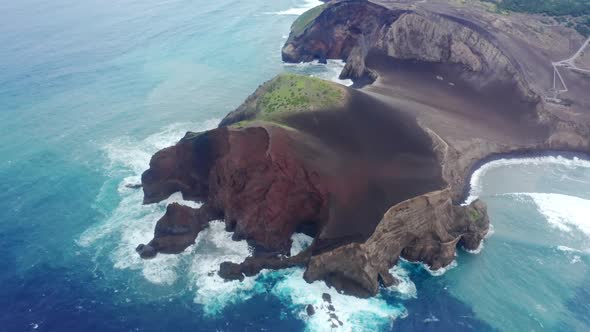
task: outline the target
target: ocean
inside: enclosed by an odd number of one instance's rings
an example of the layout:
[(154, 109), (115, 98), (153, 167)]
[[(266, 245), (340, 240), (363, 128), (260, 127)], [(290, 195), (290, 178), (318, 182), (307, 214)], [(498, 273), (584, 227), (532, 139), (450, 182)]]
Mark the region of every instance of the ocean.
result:
[[(493, 230), (478, 253), (459, 252), (455, 263), (444, 271), (431, 271), (423, 265), (401, 262), (391, 270), (404, 282), (369, 300), (340, 295), (320, 282), (305, 284), (301, 269), (266, 271), (243, 282), (224, 282), (214, 273), (222, 260), (241, 261), (251, 252), (246, 242), (234, 242), (218, 221), (199, 235), (196, 244), (180, 255), (159, 255), (156, 259), (144, 261), (134, 251), (136, 245), (150, 240), (154, 225), (172, 200), (193, 206), (178, 194), (159, 204), (142, 206), (142, 192), (125, 187), (138, 181), (153, 152), (175, 143), (185, 132), (214, 128), (225, 114), (234, 109), (263, 82), (284, 71), (313, 75), (351, 85), (336, 78), (343, 63), (283, 65), (279, 53), (295, 17), (321, 2), (297, 0), (252, 1), (122, 0), (116, 1), (22, 0), (0, 2), (0, 199), (0, 322), (0, 331), (502, 331), (582, 331), (590, 329), (590, 162), (573, 156), (499, 160), (485, 165), (473, 175), (471, 197), (481, 197), (488, 203)], [(320, 294), (329, 292), (343, 327), (333, 328)], [(310, 237), (294, 235), (293, 253), (309, 245)], [(317, 304), (317, 313), (309, 318), (305, 312), (306, 304)]]

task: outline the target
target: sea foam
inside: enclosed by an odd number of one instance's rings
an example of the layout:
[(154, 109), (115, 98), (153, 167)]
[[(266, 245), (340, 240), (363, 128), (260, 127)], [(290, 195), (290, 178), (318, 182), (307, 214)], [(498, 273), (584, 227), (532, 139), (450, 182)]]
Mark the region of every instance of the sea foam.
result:
[(590, 219), (587, 217), (590, 216), (590, 200), (585, 199), (578, 197), (553, 193), (514, 193), (510, 195), (519, 199), (531, 199), (537, 206), (539, 211), (545, 218), (550, 225), (562, 231), (570, 232), (576, 229), (582, 231), (585, 235), (590, 236)]
[(328, 59), (326, 64), (323, 64), (316, 60), (311, 62), (293, 63), (285, 63), (283, 64), (286, 70), (293, 73), (311, 76), (334, 82), (346, 86), (351, 86), (354, 82), (349, 79), (340, 80), (339, 76), (346, 64), (344, 61), (335, 59)]
[(572, 158), (568, 158), (561, 156), (543, 156), (545, 157), (525, 158), (513, 158), (494, 160), (483, 165), (473, 172), (470, 181), (470, 190), (469, 195), (464, 204), (469, 204), (478, 198), (483, 193), (483, 186), (482, 179), (488, 171), (505, 167), (531, 166), (529, 165), (540, 166), (549, 164), (553, 164), (561, 166), (567, 169), (584, 168), (590, 168), (590, 161), (576, 157)]
[[(306, 322), (307, 331), (332, 331), (332, 324), (338, 324), (338, 331), (355, 331), (376, 330), (390, 325), (394, 319), (408, 315), (403, 305), (392, 304), (380, 295), (369, 299), (362, 299), (341, 294), (320, 281), (309, 284), (303, 279), (303, 268), (295, 268), (278, 271), (263, 271), (256, 277), (246, 277), (244, 281), (225, 281), (218, 276), (219, 265), (224, 261), (241, 262), (253, 252), (246, 241), (235, 241), (231, 239), (232, 233), (225, 231), (223, 221), (213, 221), (198, 236), (194, 244), (179, 255), (158, 255), (153, 259), (143, 261), (135, 251), (137, 245), (151, 240), (156, 222), (163, 214), (167, 205), (174, 202), (198, 208), (198, 203), (184, 200), (180, 193), (175, 193), (162, 203), (142, 205), (142, 190), (128, 188), (127, 185), (140, 183), (140, 174), (147, 168), (151, 155), (160, 149), (173, 144), (188, 130), (207, 130), (215, 127), (219, 120), (212, 120), (199, 124), (179, 124), (167, 127), (160, 132), (139, 141), (124, 137), (105, 145), (104, 151), (109, 161), (107, 171), (113, 180), (118, 181), (113, 188), (105, 182), (105, 191), (114, 190), (120, 199), (113, 211), (108, 214), (103, 222), (93, 226), (81, 235), (77, 241), (79, 246), (96, 251), (95, 257), (107, 255), (113, 267), (117, 270), (135, 271), (148, 282), (170, 288), (174, 292), (192, 292), (195, 303), (202, 306), (204, 315), (214, 316), (219, 314), (229, 305), (245, 301), (258, 294), (270, 293), (279, 298), (295, 315)], [(416, 288), (409, 277), (409, 273), (400, 266), (396, 266), (391, 271), (402, 283), (384, 291), (394, 293), (400, 300), (416, 297)], [(307, 235), (297, 233), (292, 236), (292, 255), (299, 253), (310, 245), (313, 239)], [(331, 294), (334, 311), (330, 311), (329, 304), (322, 299), (323, 293)], [(306, 314), (305, 307), (310, 303), (316, 308), (316, 314), (310, 317)], [(330, 314), (335, 314), (343, 325), (339, 324)], [(106, 194), (100, 194), (97, 200), (103, 199)]]
[(319, 6), (323, 4), (323, 2), (316, 0), (304, 0), (302, 4), (298, 6), (281, 11), (271, 13), (273, 14), (280, 15), (294, 15), (298, 16), (315, 7)]
[[(284, 302), (288, 304), (293, 313), (307, 323), (306, 331), (376, 331), (390, 326), (394, 320), (407, 314), (404, 307), (390, 304), (380, 296), (367, 299), (363, 299), (338, 293), (335, 289), (327, 287), (324, 282), (318, 281), (308, 284), (303, 278), (303, 270), (299, 268), (280, 271), (283, 276), (272, 289), (272, 293)], [(313, 305), (316, 313), (312, 316), (308, 316), (305, 310), (307, 305)], [(322, 297), (324, 293), (329, 294), (334, 311), (329, 310), (330, 304), (324, 301)], [(332, 313), (337, 316), (337, 320), (329, 315)], [(338, 321), (343, 322), (341, 327)], [(338, 327), (333, 329), (333, 325)]]
[(301, 233), (296, 233), (291, 236), (292, 243), (290, 254), (292, 256), (294, 256), (298, 254), (304, 250), (312, 244), (313, 238), (305, 234)]
[[(118, 270), (137, 271), (148, 282), (159, 285), (193, 293), (195, 303), (201, 305), (206, 316), (218, 315), (229, 305), (245, 301), (257, 294), (269, 292), (281, 299), (293, 312), (298, 317), (306, 322), (308, 331), (330, 331), (333, 322), (327, 305), (322, 298), (322, 292), (331, 295), (335, 313), (344, 325), (338, 330), (347, 331), (359, 331), (378, 328), (405, 314), (403, 306), (391, 305), (381, 298), (364, 299), (343, 295), (328, 287), (322, 282), (306, 283), (303, 278), (303, 269), (295, 268), (282, 271), (263, 271), (259, 276), (248, 277), (243, 281), (225, 281), (218, 276), (219, 265), (224, 261), (241, 262), (252, 253), (246, 241), (235, 241), (231, 239), (232, 233), (225, 231), (223, 221), (214, 221), (198, 235), (195, 244), (179, 255), (159, 255), (149, 260), (142, 260), (134, 250), (137, 245), (151, 240), (156, 222), (163, 214), (167, 205), (174, 202), (198, 208), (198, 203), (184, 200), (179, 192), (162, 202), (149, 205), (142, 205), (142, 190), (128, 188), (127, 184), (139, 184), (141, 173), (147, 168), (151, 155), (160, 149), (173, 144), (188, 130), (206, 130), (216, 126), (219, 120), (212, 120), (199, 124), (180, 124), (167, 127), (160, 132), (140, 141), (125, 137), (117, 139), (106, 145), (104, 150), (109, 162), (107, 171), (115, 179), (120, 179), (115, 190), (120, 199), (118, 205), (100, 224), (93, 226), (81, 235), (77, 241), (78, 245), (96, 251), (96, 256), (108, 255), (113, 267)], [(395, 290), (403, 298), (415, 297), (415, 287), (404, 270), (394, 268), (393, 272), (402, 280)], [(293, 234), (291, 254), (295, 255), (309, 246), (313, 239), (306, 234)], [(316, 306), (316, 315), (308, 317), (304, 310), (307, 303)]]
[[(200, 131), (214, 128), (220, 120), (213, 119), (198, 123), (183, 123), (167, 126), (161, 131), (142, 140), (135, 140), (129, 137), (118, 138), (105, 145), (103, 150), (108, 161), (106, 172), (112, 178), (104, 184), (102, 188), (108, 188), (109, 183), (114, 180), (119, 182), (116, 188), (116, 193), (119, 197), (119, 203), (106, 217), (104, 221), (89, 228), (75, 241), (82, 247), (93, 248), (97, 251), (95, 256), (108, 255), (116, 269), (140, 270), (145, 279), (152, 283), (169, 285), (174, 284), (178, 277), (177, 270), (182, 258), (186, 253), (177, 256), (173, 255), (160, 255), (150, 260), (142, 260), (135, 251), (136, 246), (141, 243), (148, 243), (152, 238), (155, 225), (157, 221), (164, 213), (167, 205), (174, 202), (196, 208), (200, 204), (184, 200), (180, 193), (175, 193), (159, 204), (143, 205), (143, 191), (129, 188), (126, 185), (139, 183), (141, 174), (148, 166), (151, 155), (160, 149), (175, 144), (189, 130), (195, 130)], [(102, 193), (107, 190), (102, 189), (94, 205), (101, 205), (100, 200), (106, 200), (109, 195)]]
[(388, 271), (400, 282), (396, 285), (390, 287), (386, 290), (395, 292), (402, 299), (406, 299), (417, 298), (417, 289), (414, 283), (410, 278), (410, 274), (409, 269), (411, 267), (411, 263), (405, 261), (401, 261)]
[(264, 288), (258, 287), (255, 277), (247, 277), (242, 281), (224, 281), (218, 274), (220, 264), (227, 261), (237, 263), (241, 262), (253, 252), (245, 240), (236, 242), (231, 239), (232, 233), (225, 231), (225, 224), (220, 221), (212, 221), (208, 228), (200, 232), (191, 251), (191, 264), (187, 272), (190, 277), (189, 289), (195, 292), (194, 302), (204, 305), (205, 314), (210, 316), (217, 314), (228, 305), (239, 301), (243, 301), (262, 291)]

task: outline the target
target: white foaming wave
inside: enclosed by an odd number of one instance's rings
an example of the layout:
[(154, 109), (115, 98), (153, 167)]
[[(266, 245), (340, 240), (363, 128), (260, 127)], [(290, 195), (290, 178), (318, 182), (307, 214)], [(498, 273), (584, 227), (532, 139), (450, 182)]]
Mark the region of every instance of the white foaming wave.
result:
[(481, 241), (478, 247), (474, 250), (470, 250), (463, 247), (464, 251), (471, 254), (479, 254), (483, 250), (484, 246), (485, 239), (487, 239), (492, 236), (495, 232), (495, 230), (493, 224), (490, 224), (489, 227), (488, 231), (484, 237), (484, 240)]
[(583, 252), (583, 251), (566, 246), (560, 245), (555, 248), (558, 250), (564, 252), (574, 252), (579, 253)]
[(484, 247), (484, 241), (481, 241), (479, 245), (476, 249), (472, 250), (464, 248), (463, 248), (465, 252), (469, 253), (470, 254), (480, 254)]
[(557, 250), (562, 252), (567, 256), (570, 258), (570, 264), (574, 264), (578, 263), (582, 261), (582, 256), (587, 255), (590, 251), (590, 250), (585, 251), (572, 248), (567, 246), (560, 245), (556, 247)]
[(398, 294), (400, 298), (404, 299), (417, 298), (417, 289), (415, 285), (410, 278), (410, 272), (402, 266), (406, 265), (406, 267), (409, 263), (401, 261), (388, 271), (400, 282), (397, 285), (389, 287), (388, 290), (394, 291)]
[(494, 160), (483, 165), (473, 172), (470, 181), (471, 189), (469, 195), (464, 204), (465, 205), (469, 204), (478, 198), (483, 193), (482, 183), (481, 179), (485, 176), (486, 173), (494, 169), (505, 167), (516, 166), (539, 165), (556, 164), (570, 169), (579, 168), (590, 168), (590, 161), (576, 157), (572, 158), (568, 158), (561, 156), (543, 156), (545, 157), (527, 158), (514, 158)]
[(316, 60), (310, 62), (294, 63), (285, 63), (283, 64), (288, 71), (299, 74), (303, 74), (327, 80), (346, 86), (351, 86), (354, 82), (349, 79), (340, 80), (339, 76), (346, 64), (344, 61), (335, 59), (329, 59), (325, 65)]
[(513, 196), (518, 199), (531, 199), (536, 204), (539, 211), (545, 218), (550, 225), (564, 232), (572, 232), (574, 228), (582, 231), (585, 235), (590, 236), (590, 219), (587, 217), (590, 216), (590, 200), (584, 199), (579, 197), (553, 193), (514, 193), (508, 195)]
[(89, 228), (75, 242), (82, 247), (91, 248), (96, 248), (97, 256), (103, 251), (107, 251), (114, 267), (118, 269), (140, 270), (147, 281), (157, 284), (173, 284), (177, 279), (177, 269), (184, 255), (159, 255), (153, 259), (143, 261), (135, 251), (136, 245), (149, 242), (153, 236), (153, 231), (157, 221), (164, 214), (166, 206), (173, 202), (196, 208), (201, 204), (184, 200), (180, 193), (175, 193), (159, 204), (143, 205), (143, 194), (141, 190), (129, 188), (125, 185), (139, 183), (141, 174), (149, 165), (150, 156), (160, 149), (175, 144), (189, 130), (201, 131), (213, 128), (217, 125), (219, 119), (211, 119), (198, 124), (183, 123), (171, 125), (159, 132), (139, 141), (126, 137), (116, 139), (112, 142), (105, 145), (104, 150), (109, 162), (107, 171), (113, 176), (124, 176), (118, 186), (117, 191), (120, 199), (118, 205), (107, 217), (104, 221)]
[(196, 293), (194, 301), (204, 306), (205, 314), (211, 316), (220, 313), (227, 305), (243, 301), (264, 290), (263, 286), (256, 282), (256, 277), (247, 277), (242, 281), (224, 281), (218, 274), (220, 264), (224, 262), (239, 263), (252, 254), (252, 250), (246, 241), (235, 241), (231, 239), (232, 233), (226, 232), (224, 223), (220, 221), (212, 221), (208, 227), (199, 234), (191, 253), (191, 264), (188, 272), (191, 282), (189, 289), (193, 289)]
[(285, 10), (276, 12), (271, 13), (273, 14), (280, 15), (296, 15), (298, 16), (315, 7), (319, 6), (323, 4), (323, 2), (316, 0), (304, 0), (303, 4), (299, 6)]
[(424, 263), (419, 263), (419, 265), (433, 276), (441, 276), (445, 274), (448, 271), (458, 266), (458, 263), (454, 259), (450, 264), (444, 267), (442, 267), (436, 270), (434, 270), (428, 265)]
[[(394, 319), (407, 315), (405, 308), (389, 304), (380, 296), (367, 299), (363, 299), (338, 293), (335, 289), (327, 287), (324, 282), (318, 281), (308, 284), (303, 278), (303, 270), (299, 268), (293, 268), (279, 272), (287, 275), (273, 287), (272, 292), (284, 302), (290, 303), (294, 314), (307, 323), (305, 331), (372, 331), (381, 330), (384, 326), (389, 326)], [(343, 324), (342, 326), (330, 316), (329, 303), (325, 302), (322, 297), (323, 292), (329, 294), (334, 308), (333, 312)], [(306, 306), (311, 304), (315, 310), (314, 316), (308, 316), (306, 312)], [(332, 328), (332, 324), (336, 324), (337, 328)]]
[(292, 242), (290, 253), (290, 256), (294, 256), (298, 254), (310, 246), (313, 241), (313, 238), (305, 234), (301, 233), (294, 233), (291, 238)]
[[(345, 325), (339, 330), (350, 331), (375, 330), (390, 323), (394, 318), (407, 316), (406, 308), (389, 304), (380, 297), (364, 299), (343, 295), (328, 287), (322, 282), (306, 283), (303, 278), (303, 269), (297, 268), (280, 271), (263, 271), (258, 277), (246, 277), (244, 281), (224, 281), (217, 273), (222, 262), (241, 262), (252, 253), (246, 241), (233, 241), (230, 233), (225, 231), (223, 222), (213, 220), (208, 228), (201, 232), (193, 245), (179, 255), (157, 255), (154, 259), (142, 260), (135, 251), (137, 245), (151, 240), (156, 222), (163, 214), (168, 203), (174, 202), (198, 208), (198, 203), (184, 200), (179, 192), (159, 204), (142, 205), (143, 196), (141, 190), (128, 188), (126, 184), (137, 184), (140, 180), (140, 174), (148, 165), (150, 156), (159, 149), (175, 143), (187, 131), (196, 127), (170, 126), (160, 133), (153, 135), (142, 141), (134, 142), (130, 139), (119, 139), (105, 147), (106, 154), (110, 161), (109, 167), (123, 177), (117, 188), (120, 200), (114, 211), (101, 223), (92, 227), (82, 234), (76, 242), (83, 247), (96, 249), (98, 257), (106, 253), (116, 269), (138, 271), (148, 281), (155, 284), (169, 285), (178, 284), (179, 280), (187, 280), (187, 284), (179, 286), (194, 292), (194, 302), (203, 306), (205, 315), (216, 315), (228, 305), (241, 302), (257, 294), (262, 294), (268, 291), (276, 295), (292, 309), (299, 318), (307, 322), (307, 331), (330, 331), (332, 322), (327, 305), (322, 298), (322, 293), (330, 294), (338, 317)], [(296, 254), (310, 245), (312, 238), (303, 234), (293, 234), (292, 254)], [(415, 296), (415, 287), (409, 279), (398, 286), (398, 292), (408, 297)], [(305, 312), (306, 304), (314, 304), (317, 314), (309, 318)], [(278, 281), (274, 281), (269, 285), (267, 280), (260, 280), (270, 275), (277, 276)], [(214, 127), (218, 120), (197, 129), (205, 130), (207, 126)], [(400, 279), (404, 280), (406, 274), (400, 273)]]
[(105, 145), (103, 149), (109, 162), (109, 171), (120, 170), (138, 176), (148, 167), (151, 156), (160, 149), (173, 145), (181, 139), (187, 131), (203, 131), (215, 128), (221, 120), (217, 119), (210, 119), (199, 123), (177, 123), (166, 127), (161, 131), (149, 136), (143, 140), (139, 141), (130, 137), (120, 137)]
[(197, 208), (201, 204), (184, 200), (180, 193), (173, 194), (166, 200), (160, 203), (152, 205), (142, 205), (143, 196), (141, 191), (125, 188), (128, 191), (110, 217), (103, 223), (84, 232), (77, 241), (78, 245), (85, 247), (97, 246), (101, 250), (107, 238), (109, 243), (117, 243), (110, 255), (114, 268), (121, 269), (140, 270), (145, 278), (155, 284), (164, 284), (171, 285), (176, 281), (177, 277), (176, 269), (180, 262), (182, 256), (174, 255), (159, 255), (152, 259), (148, 260), (141, 259), (135, 250), (136, 246), (141, 243), (147, 243), (153, 238), (153, 231), (157, 222), (165, 212), (165, 207), (172, 202)]

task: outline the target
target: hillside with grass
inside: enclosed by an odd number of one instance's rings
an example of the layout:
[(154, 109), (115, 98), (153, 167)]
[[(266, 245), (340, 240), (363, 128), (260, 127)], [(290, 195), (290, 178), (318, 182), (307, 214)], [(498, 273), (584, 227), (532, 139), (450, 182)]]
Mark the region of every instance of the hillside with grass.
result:
[(543, 14), (554, 17), (557, 21), (571, 28), (575, 29), (581, 34), (590, 38), (590, 0), (487, 0), (485, 1), (495, 3), (499, 10), (539, 14)]
[(228, 116), (222, 125), (244, 126), (255, 120), (281, 123), (284, 117), (300, 112), (305, 112), (335, 108), (343, 104), (346, 96), (346, 88), (338, 84), (317, 78), (287, 73), (283, 73), (265, 83), (239, 108)]

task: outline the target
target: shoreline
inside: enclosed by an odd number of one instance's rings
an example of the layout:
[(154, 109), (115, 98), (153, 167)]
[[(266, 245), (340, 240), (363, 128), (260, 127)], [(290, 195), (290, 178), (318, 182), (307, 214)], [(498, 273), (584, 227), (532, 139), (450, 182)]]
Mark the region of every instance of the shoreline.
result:
[(478, 160), (472, 166), (465, 177), (465, 184), (459, 201), (453, 203), (460, 205), (467, 204), (467, 200), (470, 196), (470, 193), (472, 189), (472, 183), (473, 175), (484, 166), (493, 162), (503, 160), (523, 160), (547, 157), (562, 157), (569, 160), (573, 160), (576, 158), (590, 162), (590, 153), (582, 151), (562, 150), (539, 150), (526, 149), (522, 150), (518, 150), (504, 153), (495, 153)]

